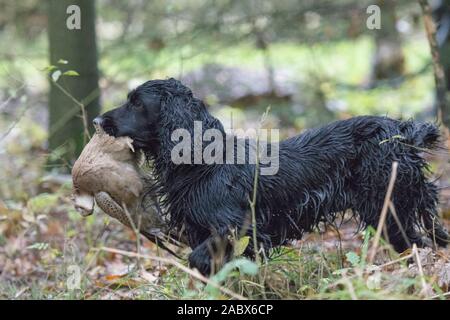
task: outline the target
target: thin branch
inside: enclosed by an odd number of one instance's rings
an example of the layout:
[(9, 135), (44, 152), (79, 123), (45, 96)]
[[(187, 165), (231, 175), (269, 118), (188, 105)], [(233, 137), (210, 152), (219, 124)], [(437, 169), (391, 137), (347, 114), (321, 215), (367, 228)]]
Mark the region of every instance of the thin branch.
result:
[(65, 89), (59, 84), (55, 81), (53, 81), (53, 84), (63, 93), (70, 99), (78, 106), (79, 106), (81, 110), (82, 115), (81, 113), (84, 129), (84, 136), (85, 140), (87, 136), (90, 140), (91, 136), (88, 130), (87, 116), (86, 112), (85, 105), (79, 101), (74, 97)]
[(387, 216), (389, 204), (394, 186), (397, 174), (398, 162), (394, 161), (392, 164), (392, 170), (390, 179), (387, 191), (385, 197), (377, 229), (374, 239), (374, 241), (369, 257), (369, 264), (372, 264), (377, 250), (381, 235), (382, 230)]
[(28, 106), (25, 106), (22, 111), (14, 121), (8, 128), (6, 132), (0, 137), (0, 141), (1, 141), (9, 135), (10, 133), (20, 121), (23, 117), (27, 111), (28, 110)]
[[(125, 203), (122, 203), (122, 206), (132, 229), (135, 234), (136, 240), (136, 246), (137, 254), (140, 255), (141, 253), (141, 246), (140, 237), (141, 235), (140, 230), (141, 226), (142, 216), (143, 215), (139, 214), (139, 218), (137, 226), (136, 224), (133, 220), (130, 213), (129, 212)], [(141, 267), (140, 259), (141, 258), (137, 257), (137, 266), (139, 270)]]
[(197, 279), (210, 285), (218, 289), (229, 296), (239, 300), (247, 300), (247, 298), (228, 289), (207, 278), (201, 274), (197, 271), (189, 268), (174, 260), (166, 258), (155, 256), (145, 255), (106, 247), (102, 247), (100, 248), (94, 248), (91, 250), (98, 251), (102, 251), (109, 252), (131, 257), (139, 257), (145, 259), (157, 261), (163, 263), (172, 265)]
[(421, 262), (420, 257), (418, 251), (417, 245), (414, 242), (412, 250), (415, 257), (418, 268), (419, 273), (422, 287), (422, 292), (425, 296), (429, 296), (430, 288), (427, 284), (425, 280), (425, 278)]

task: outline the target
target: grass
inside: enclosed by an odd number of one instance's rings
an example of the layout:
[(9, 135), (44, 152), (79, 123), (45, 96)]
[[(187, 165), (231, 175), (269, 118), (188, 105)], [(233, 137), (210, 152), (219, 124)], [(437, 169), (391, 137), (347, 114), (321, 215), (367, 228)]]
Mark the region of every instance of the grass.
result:
[[(136, 262), (136, 246), (135, 233), (98, 212), (86, 219), (74, 211), (69, 200), (70, 187), (62, 184), (49, 193), (42, 193), (23, 201), (6, 201), (0, 205), (0, 226), (3, 244), (0, 249), (0, 262), (4, 267), (0, 276), (0, 298), (7, 299), (243, 299), (267, 298), (272, 299), (412, 299), (437, 298), (448, 289), (448, 285), (439, 285), (438, 271), (432, 268), (449, 259), (448, 251), (440, 250), (435, 254), (420, 251), (421, 256), (433, 258), (422, 258), (424, 278), (417, 269), (417, 264), (408, 265), (406, 259), (413, 256), (411, 251), (399, 256), (381, 239), (374, 265), (367, 258), (376, 231), (372, 229), (354, 234), (355, 226), (353, 222), (344, 222), (339, 238), (334, 230), (321, 229), (292, 244), (272, 251), (269, 259), (263, 259), (259, 265), (240, 256), (230, 262), (214, 277), (209, 280), (214, 282), (206, 285), (195, 271), (186, 269), (186, 260), (176, 261), (147, 241), (141, 242), (141, 269)], [(78, 267), (81, 275), (79, 288), (71, 290), (68, 285), (73, 274), (69, 267), (74, 265)], [(426, 293), (423, 289), (423, 280), (432, 289)]]

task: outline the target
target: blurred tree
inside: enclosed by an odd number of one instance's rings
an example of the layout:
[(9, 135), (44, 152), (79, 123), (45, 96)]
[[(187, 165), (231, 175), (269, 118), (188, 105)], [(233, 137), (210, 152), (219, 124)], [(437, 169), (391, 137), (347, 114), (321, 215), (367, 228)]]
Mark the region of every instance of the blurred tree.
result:
[(377, 3), (381, 10), (381, 28), (376, 30), (375, 37), (375, 51), (371, 74), (371, 82), (382, 79), (394, 78), (403, 75), (405, 61), (400, 39), (399, 33), (396, 27), (397, 20), (396, 15), (396, 4), (395, 0), (378, 0)]
[(447, 91), (450, 91), (450, 0), (441, 0), (435, 2), (435, 6), (433, 12), (437, 25), (437, 29), (436, 40), (438, 45), (440, 49), (440, 58), (445, 70), (445, 75), (447, 82)]
[[(49, 147), (51, 151), (61, 148), (62, 158), (53, 162), (60, 164), (73, 161), (83, 148), (86, 136), (86, 125), (90, 127), (91, 120), (100, 112), (99, 97), (96, 36), (95, 27), (95, 0), (48, 0), (48, 24), (50, 60), (50, 65), (57, 65), (62, 71), (69, 70), (74, 70), (80, 75), (76, 77), (62, 75), (56, 83), (50, 76), (49, 115)], [(70, 29), (67, 24), (67, 18), (70, 25), (72, 12), (67, 13), (67, 8), (72, 5), (80, 7), (80, 28)], [(67, 64), (59, 64), (60, 59), (66, 60)], [(83, 119), (82, 105), (87, 113)]]
[(46, 28), (47, 23), (45, 7), (39, 5), (39, 0), (15, 1), (16, 2), (0, 0), (0, 32), (2, 31), (15, 32), (20, 37), (24, 37), (28, 39), (32, 39), (38, 35), (42, 30)]
[[(445, 78), (446, 82), (447, 94), (449, 97), (450, 93), (450, 0), (440, 0), (434, 2), (433, 13), (437, 25), (437, 29), (436, 38), (437, 44), (440, 50), (440, 59), (444, 69)], [(449, 116), (450, 114), (450, 110), (443, 110), (444, 122), (446, 126), (450, 128), (450, 121)], [(450, 98), (447, 98), (447, 108), (449, 108), (449, 102)]]

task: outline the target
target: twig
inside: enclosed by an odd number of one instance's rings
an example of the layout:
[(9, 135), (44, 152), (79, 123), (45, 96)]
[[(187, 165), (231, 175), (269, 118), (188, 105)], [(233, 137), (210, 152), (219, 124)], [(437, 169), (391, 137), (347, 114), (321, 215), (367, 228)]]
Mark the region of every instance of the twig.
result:
[[(259, 128), (257, 132), (256, 141), (256, 156), (254, 178), (253, 184), (253, 188), (252, 201), (251, 199), (250, 204), (252, 223), (252, 232), (253, 244), (255, 255), (255, 259), (258, 266), (261, 266), (261, 260), (259, 254), (258, 244), (257, 237), (257, 231), (256, 210), (257, 194), (257, 190), (259, 175), (259, 170), (260, 166), (259, 163), (260, 159), (259, 154), (259, 145), (260, 141), (259, 132), (260, 128)], [(260, 127), (261, 127), (265, 120), (270, 110), (270, 106), (268, 106), (266, 110), (263, 114), (260, 121)], [(259, 280), (262, 287), (264, 287), (264, 281), (263, 277), (260, 272), (259, 276)], [(267, 298), (264, 289), (262, 291), (263, 298)]]
[(398, 162), (394, 161), (392, 164), (392, 170), (390, 179), (387, 191), (385, 197), (377, 229), (374, 239), (374, 242), (369, 255), (369, 264), (372, 264), (376, 253), (380, 238), (381, 234), (386, 218), (388, 211), (389, 204), (394, 186), (397, 174)]
[(351, 282), (347, 276), (345, 271), (342, 275), (342, 283), (346, 285), (347, 287), (352, 300), (358, 300), (358, 299), (355, 292), (354, 288)]
[(63, 93), (70, 99), (78, 106), (80, 107), (81, 111), (81, 115), (83, 123), (84, 131), (84, 136), (85, 140), (87, 136), (90, 140), (91, 136), (88, 130), (89, 127), (87, 121), (87, 116), (86, 112), (85, 105), (79, 101), (74, 97), (65, 89), (59, 84), (55, 81), (53, 81), (53, 84)]
[(411, 247), (411, 244), (409, 240), (401, 222), (400, 219), (399, 219), (392, 201), (389, 201), (389, 208), (394, 218), (395, 222), (396, 222), (405, 241), (408, 245), (408, 247)]
[(402, 261), (407, 260), (413, 257), (413, 255), (411, 254), (409, 254), (405, 256), (395, 260), (387, 262), (387, 263), (382, 264), (378, 266), (377, 267), (381, 269), (391, 265), (396, 264)]
[[(56, 88), (57, 88), (63, 93), (78, 106), (80, 107), (84, 130), (84, 144), (86, 144), (86, 138), (91, 138), (88, 128), (89, 128), (87, 121), (88, 120), (86, 110), (85, 104), (89, 104), (93, 100), (100, 95), (99, 89), (94, 90), (87, 96), (82, 100), (86, 103), (83, 103), (78, 100), (65, 89), (60, 84), (55, 81), (52, 81)], [(75, 112), (71, 110), (66, 117), (63, 124), (69, 120), (72, 116), (76, 114), (76, 110)], [(41, 70), (35, 66), (32, 62), (25, 58), (24, 60), (36, 70)], [(50, 129), (49, 136), (54, 133)]]
[(22, 111), (14, 121), (8, 128), (6, 132), (0, 137), (0, 141), (1, 141), (7, 137), (20, 121), (24, 116), (25, 114), (28, 110), (28, 106), (25, 106)]
[(425, 280), (425, 278), (420, 258), (418, 251), (417, 246), (414, 242), (412, 249), (413, 253), (415, 257), (419, 272), (422, 287), (422, 291), (425, 296), (428, 296), (429, 288)]
[(201, 274), (195, 270), (189, 268), (174, 260), (162, 257), (154, 256), (139, 254), (133, 252), (129, 252), (117, 249), (105, 247), (95, 248), (91, 250), (98, 251), (102, 251), (109, 252), (131, 257), (140, 257), (146, 259), (157, 261), (163, 263), (172, 265), (190, 275), (197, 279), (210, 285), (218, 289), (229, 296), (239, 300), (248, 300), (245, 297), (217, 284), (216, 282), (212, 281)]
[(252, 233), (254, 250), (255, 254), (255, 258), (258, 265), (260, 265), (260, 260), (257, 240), (256, 209), (256, 205), (257, 189), (259, 174), (259, 134), (258, 134), (256, 138), (256, 160), (254, 177), (253, 188), (252, 200), (250, 202), (250, 206), (252, 218)]
[[(13, 99), (17, 98), (17, 96), (11, 95), (5, 100), (5, 101), (0, 104), (0, 110), (4, 107)], [(23, 83), (22, 84), (17, 90), (16, 88), (16, 92), (20, 91), (21, 90), (27, 86), (25, 85), (27, 84)]]
[[(142, 215), (139, 215), (138, 227), (136, 225), (132, 218), (130, 213), (129, 212), (125, 203), (122, 203), (122, 206), (132, 229), (135, 234), (136, 240), (136, 247), (137, 253), (139, 256), (141, 252), (140, 233), (141, 221)], [(137, 258), (137, 267), (139, 270), (141, 266), (139, 257), (135, 257)]]
[(445, 74), (442, 65), (440, 57), (439, 49), (436, 40), (436, 28), (432, 18), (431, 8), (427, 0), (418, 0), (422, 10), (424, 22), (425, 29), (431, 52), (433, 65), (435, 82), (436, 86), (436, 95), (438, 107), (438, 120), (441, 120), (445, 126), (450, 127), (450, 115), (448, 111), (449, 106), (448, 106), (446, 94), (447, 94)]
[(446, 292), (444, 293), (443, 293), (436, 295), (430, 297), (430, 299), (435, 299), (443, 297), (450, 296), (450, 292)]

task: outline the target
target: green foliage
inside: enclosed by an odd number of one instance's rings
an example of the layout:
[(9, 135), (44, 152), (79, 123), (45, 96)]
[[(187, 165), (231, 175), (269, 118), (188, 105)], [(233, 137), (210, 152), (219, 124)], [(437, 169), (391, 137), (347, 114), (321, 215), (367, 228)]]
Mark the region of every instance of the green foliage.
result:
[(67, 76), (79, 76), (79, 73), (73, 70), (67, 70), (69, 71), (65, 71), (62, 75)]
[(241, 256), (244, 252), (248, 246), (250, 239), (250, 237), (248, 236), (244, 236), (234, 242), (234, 256)]
[(35, 243), (33, 244), (28, 246), (27, 249), (34, 249), (40, 251), (47, 250), (49, 248), (49, 244), (47, 243)]
[(56, 194), (42, 193), (28, 200), (27, 206), (32, 212), (37, 213), (48, 211), (50, 207), (51, 208), (54, 207), (57, 203), (59, 198), (58, 194)]
[(353, 251), (349, 251), (351, 252), (346, 253), (346, 257), (349, 262), (350, 262), (353, 267), (357, 266), (360, 262), (360, 256), (354, 252)]
[[(247, 259), (243, 258), (239, 258), (231, 261), (225, 264), (215, 275), (210, 278), (210, 280), (218, 285), (220, 285), (227, 280), (229, 280), (234, 277), (238, 278), (242, 275), (246, 275), (255, 276), (258, 272), (258, 265), (251, 261)], [(205, 288), (206, 292), (213, 297), (216, 297), (220, 294), (220, 290), (216, 287), (209, 284)]]

